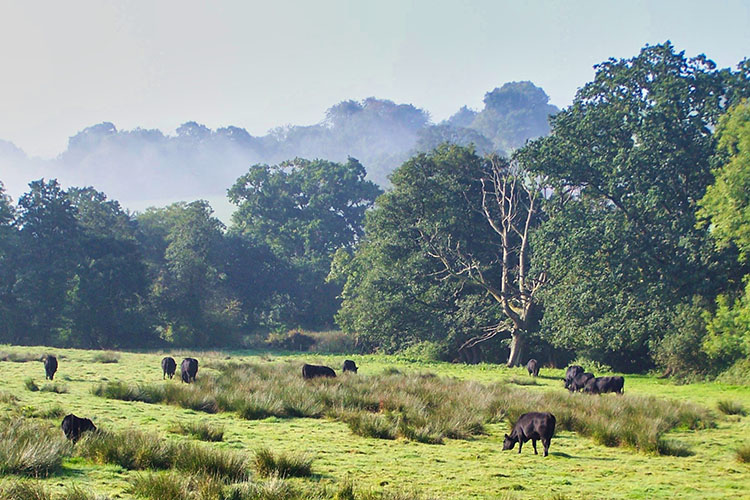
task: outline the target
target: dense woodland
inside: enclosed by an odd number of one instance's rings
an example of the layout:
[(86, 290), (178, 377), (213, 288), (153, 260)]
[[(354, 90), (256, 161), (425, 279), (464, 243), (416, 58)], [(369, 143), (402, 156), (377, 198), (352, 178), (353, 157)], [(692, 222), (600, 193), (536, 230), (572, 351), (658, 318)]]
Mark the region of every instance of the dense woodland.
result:
[[(15, 204), (0, 190), (0, 342), (111, 348), (174, 346), (212, 347), (241, 345), (255, 336), (297, 328), (316, 330), (339, 327), (357, 339), (360, 350), (392, 352), (407, 349), (450, 360), (520, 363), (531, 357), (560, 365), (578, 357), (627, 372), (657, 369), (669, 375), (714, 375), (728, 369), (750, 370), (750, 124), (750, 60), (732, 69), (718, 69), (704, 55), (691, 59), (667, 44), (646, 47), (632, 59), (607, 61), (597, 66), (595, 79), (580, 88), (571, 106), (557, 113), (541, 90), (529, 84), (488, 92), (481, 114), (464, 108), (446, 123), (424, 128), (427, 118), (417, 110), (399, 110), (413, 117), (420, 145), (391, 175), (387, 192), (367, 178), (368, 161), (296, 159), (252, 166), (228, 188), (229, 199), (237, 208), (229, 228), (221, 224), (206, 201), (182, 202), (133, 214), (92, 187), (63, 189), (55, 180), (36, 180)], [(356, 135), (356, 116), (378, 103), (347, 102), (331, 109), (328, 126)], [(550, 134), (524, 143), (538, 128), (539, 116), (550, 115)]]

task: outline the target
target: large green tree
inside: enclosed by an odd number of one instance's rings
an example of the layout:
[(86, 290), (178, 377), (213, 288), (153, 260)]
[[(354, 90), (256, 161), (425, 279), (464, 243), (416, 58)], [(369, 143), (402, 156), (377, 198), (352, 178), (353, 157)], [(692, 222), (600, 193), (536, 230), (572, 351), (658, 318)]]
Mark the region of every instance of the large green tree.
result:
[(15, 281), (15, 273), (14, 258), (17, 247), (17, 231), (14, 226), (15, 218), (15, 211), (11, 199), (6, 193), (2, 181), (0, 181), (0, 341), (10, 342), (17, 322), (16, 313), (17, 309), (12, 291)]
[(179, 202), (161, 209), (150, 209), (138, 217), (139, 237), (149, 258), (150, 273), (152, 278), (151, 296), (158, 313), (158, 329), (161, 337), (166, 341), (185, 346), (211, 346), (224, 345), (236, 340), (237, 327), (241, 322), (240, 304), (226, 286), (225, 262), (223, 258), (223, 224), (212, 215), (213, 211), (206, 201), (200, 200), (189, 203)]
[[(745, 264), (750, 263), (750, 101), (744, 100), (723, 116), (717, 130), (720, 166), (714, 170), (715, 182), (709, 187), (700, 203), (699, 218), (705, 222), (710, 222), (710, 232), (720, 248), (734, 245), (738, 248), (740, 261)], [(730, 363), (740, 358), (750, 356), (750, 275), (746, 275), (744, 292), (729, 289), (717, 298), (716, 312), (708, 321), (709, 334), (705, 342), (705, 348), (709, 355), (723, 364)]]
[(76, 209), (56, 180), (47, 181), (43, 179), (30, 183), (30, 190), (19, 199), (16, 223), (19, 230), (18, 250), (14, 264), (16, 270), (12, 291), (22, 324), (16, 325), (13, 343), (36, 343), (48, 345), (58, 343), (70, 329), (70, 317), (67, 313), (67, 294), (73, 283), (81, 254), (80, 228), (76, 220)]
[(737, 72), (716, 69), (714, 63), (703, 56), (689, 59), (667, 44), (645, 47), (637, 57), (625, 60), (612, 59), (597, 66), (595, 79), (578, 91), (572, 105), (552, 119), (552, 135), (533, 142), (518, 155), (521, 162), (548, 183), (550, 219), (536, 235), (535, 264), (549, 272), (551, 283), (543, 292), (545, 311), (543, 329), (557, 344), (582, 351), (623, 368), (642, 368), (648, 362), (649, 344), (674, 327), (676, 305), (690, 302), (693, 295), (712, 296), (722, 279), (733, 279), (726, 268), (727, 256), (712, 253), (705, 230), (695, 229), (695, 206), (712, 180), (710, 162), (717, 143), (712, 131), (725, 109), (748, 91), (749, 65), (742, 65)]
[(275, 302), (287, 304), (281, 315), (286, 317), (291, 326), (322, 327), (331, 325), (338, 303), (336, 297), (341, 290), (336, 284), (325, 282), (334, 252), (342, 248), (351, 249), (362, 236), (364, 215), (381, 191), (375, 184), (365, 179), (365, 169), (357, 160), (350, 158), (345, 164), (319, 160), (312, 161), (298, 158), (275, 166), (255, 165), (229, 189), (229, 199), (238, 207), (233, 216), (232, 232), (269, 247), (291, 272), (291, 287), (279, 291)]
[(130, 215), (124, 212), (116, 201), (108, 200), (105, 194), (90, 188), (68, 188), (67, 196), (75, 209), (80, 232), (80, 257), (72, 283), (67, 295), (68, 311), (72, 321), (68, 339), (63, 341), (68, 345), (104, 348), (152, 345), (155, 340), (151, 323), (151, 309), (148, 302), (148, 282), (145, 265), (135, 237), (136, 225)]

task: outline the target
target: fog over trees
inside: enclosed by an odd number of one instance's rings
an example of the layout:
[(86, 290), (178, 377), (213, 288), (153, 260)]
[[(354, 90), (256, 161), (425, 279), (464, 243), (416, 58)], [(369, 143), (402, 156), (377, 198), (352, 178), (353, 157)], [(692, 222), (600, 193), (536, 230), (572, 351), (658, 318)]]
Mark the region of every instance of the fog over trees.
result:
[(524, 144), (526, 140), (545, 135), (549, 132), (548, 116), (557, 112), (544, 91), (530, 82), (512, 82), (486, 93), (483, 110), (476, 111), (463, 107), (455, 115), (441, 123), (432, 123), (428, 111), (413, 106), (371, 97), (361, 101), (346, 100), (330, 107), (321, 122), (308, 126), (292, 125), (277, 127), (264, 136), (253, 136), (241, 127), (227, 126), (213, 130), (195, 121), (184, 123), (172, 134), (153, 129), (120, 130), (114, 123), (104, 122), (87, 127), (70, 137), (67, 149), (53, 159), (32, 158), (13, 144), (0, 138), (0, 174), (8, 193), (16, 199), (27, 190), (29, 182), (43, 177), (58, 179), (62, 186), (94, 186), (127, 208), (141, 210), (150, 205), (162, 205), (179, 200), (208, 199), (216, 206), (216, 201), (225, 199), (227, 190), (250, 165), (258, 163), (276, 164), (297, 157), (344, 162), (350, 157), (356, 158), (366, 169), (368, 178), (383, 187), (388, 187), (388, 175), (415, 152), (428, 151), (445, 141), (463, 145), (474, 143), (479, 153), (499, 152), (508, 153)]

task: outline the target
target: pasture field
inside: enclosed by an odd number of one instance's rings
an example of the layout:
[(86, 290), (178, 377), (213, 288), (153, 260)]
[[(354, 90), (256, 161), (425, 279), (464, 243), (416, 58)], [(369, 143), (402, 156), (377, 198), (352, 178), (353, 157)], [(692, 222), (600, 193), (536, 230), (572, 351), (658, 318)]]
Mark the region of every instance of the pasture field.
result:
[[(707, 383), (679, 385), (650, 376), (625, 375), (625, 396), (569, 394), (562, 387), (563, 370), (541, 369), (540, 377), (532, 380), (523, 368), (509, 369), (500, 365), (462, 365), (416, 362), (389, 355), (352, 355), (360, 371), (334, 380), (302, 382), (295, 379), (302, 362), (331, 365), (338, 375), (345, 356), (234, 351), (146, 353), (93, 351), (36, 347), (0, 346), (0, 413), (4, 428), (21, 420), (58, 434), (62, 415), (69, 413), (91, 418), (100, 430), (115, 433), (136, 430), (147, 433), (146, 439), (171, 443), (194, 443), (252, 461), (266, 455), (302, 457), (311, 465), (311, 476), (282, 479), (294, 490), (319, 492), (317, 498), (335, 498), (552, 499), (750, 498), (750, 463), (738, 460), (737, 450), (750, 444), (750, 415), (750, 387)], [(355, 433), (345, 405), (355, 388), (376, 401), (378, 386), (406, 387), (423, 383), (435, 388), (442, 387), (454, 393), (467, 391), (468, 397), (458, 402), (470, 414), (475, 400), (485, 424), (459, 439), (443, 431), (435, 445), (412, 438), (381, 439)], [(58, 499), (73, 486), (106, 498), (153, 498), (133, 484), (146, 482), (151, 473), (94, 458), (93, 445), (84, 437), (48, 476), (32, 479)], [(696, 416), (680, 419), (649, 448), (630, 442), (626, 430), (620, 447), (608, 433), (594, 429), (584, 430), (574, 413), (589, 407), (615, 421), (662, 404)], [(324, 402), (309, 412), (318, 418), (300, 417), (306, 410), (242, 418), (242, 392), (272, 390), (244, 384), (225, 397), (228, 381), (251, 379), (254, 373), (271, 373), (270, 384), (289, 383), (302, 392), (308, 390)], [(511, 429), (508, 422), (519, 411), (551, 411), (558, 415), (558, 427), (547, 458), (534, 454), (528, 442), (520, 456), (515, 450), (502, 452), (503, 435)], [(143, 393), (210, 390), (216, 404), (208, 412), (160, 402), (127, 401), (93, 394), (114, 387), (141, 388)], [(199, 359), (198, 385), (179, 388), (179, 363), (187, 354)], [(397, 415), (400, 405), (413, 404), (405, 395), (389, 394), (367, 411), (372, 415)], [(45, 353), (56, 354), (60, 364), (54, 383), (45, 381), (43, 364), (37, 360)], [(160, 360), (167, 353), (178, 362), (176, 379), (163, 381)], [(185, 479), (192, 469), (184, 464), (172, 470), (154, 473), (166, 481)], [(0, 489), (26, 479), (21, 475), (6, 472), (0, 478)], [(447, 405), (454, 398), (449, 392), (435, 395), (437, 399), (423, 408)], [(249, 481), (277, 481), (260, 478), (259, 468), (248, 465)], [(433, 438), (440, 431), (427, 414), (425, 427)], [(495, 394), (494, 404), (471, 395), (484, 392)], [(268, 493), (251, 498), (300, 498)], [(733, 408), (738, 414), (724, 414), (718, 406)], [(508, 399), (519, 399), (518, 405), (506, 408)], [(538, 404), (557, 405), (553, 408), (524, 406)], [(399, 429), (405, 428), (406, 417), (398, 420)], [(646, 428), (649, 420), (633, 420)], [(565, 418), (555, 408), (567, 408)], [(474, 429), (469, 422), (455, 424)]]

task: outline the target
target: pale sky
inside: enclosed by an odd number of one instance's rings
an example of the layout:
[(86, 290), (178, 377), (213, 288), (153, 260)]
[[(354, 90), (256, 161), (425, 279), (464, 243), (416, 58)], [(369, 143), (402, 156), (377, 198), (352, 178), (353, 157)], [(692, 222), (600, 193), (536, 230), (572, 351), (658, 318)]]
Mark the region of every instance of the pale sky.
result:
[(342, 100), (374, 96), (427, 109), (436, 123), (465, 105), (481, 109), (484, 93), (508, 81), (531, 80), (550, 94), (552, 103), (560, 107), (569, 105), (577, 88), (593, 78), (593, 65), (610, 57), (635, 57), (642, 46), (670, 41), (689, 56), (704, 53), (721, 67), (733, 66), (750, 54), (750, 1), (496, 1), (387, 0), (354, 2), (326, 0), (282, 1), (114, 1), (96, 0), (66, 1), (0, 0), (0, 139), (11, 141), (31, 155), (54, 157), (65, 149), (68, 138), (87, 126), (110, 120), (120, 129), (158, 128), (168, 134), (185, 121), (194, 120), (211, 128), (232, 125), (246, 128), (253, 135), (264, 135), (270, 128), (287, 124), (313, 124), (323, 119), (326, 108)]

